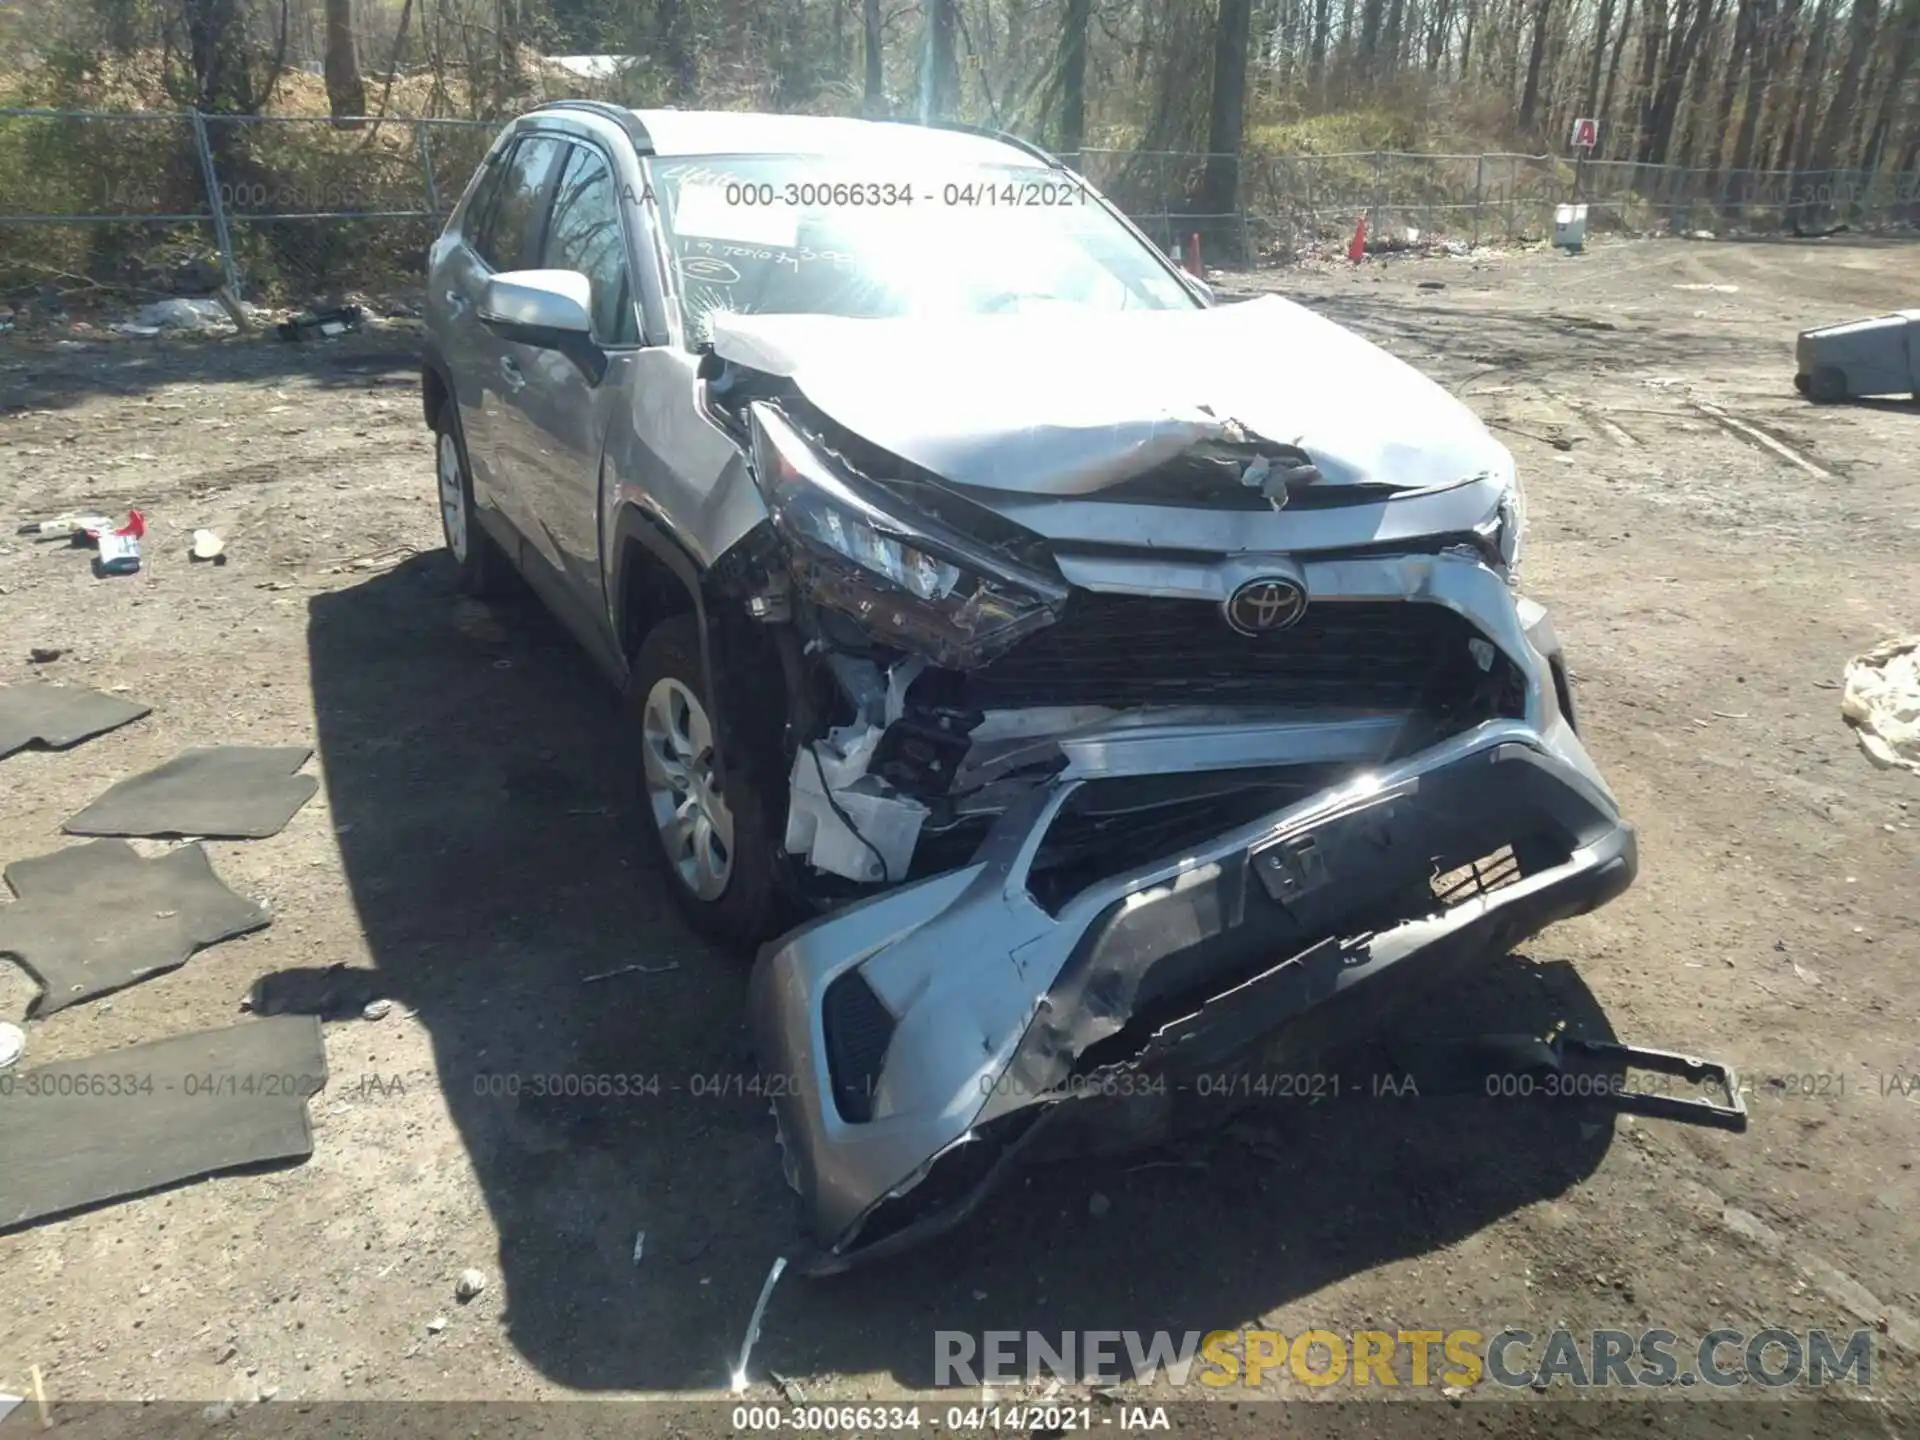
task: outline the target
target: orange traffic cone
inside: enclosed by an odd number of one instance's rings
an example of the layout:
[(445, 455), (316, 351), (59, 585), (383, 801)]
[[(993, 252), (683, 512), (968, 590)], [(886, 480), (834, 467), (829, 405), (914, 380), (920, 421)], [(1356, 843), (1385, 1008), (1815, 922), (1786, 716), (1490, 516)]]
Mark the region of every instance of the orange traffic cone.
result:
[(1363, 213), (1358, 220), (1354, 234), (1349, 246), (1347, 257), (1351, 263), (1358, 264), (1364, 260), (1367, 231), (1367, 219)]
[(1194, 277), (1204, 279), (1204, 271), (1202, 263), (1200, 234), (1192, 231), (1189, 238), (1187, 269)]

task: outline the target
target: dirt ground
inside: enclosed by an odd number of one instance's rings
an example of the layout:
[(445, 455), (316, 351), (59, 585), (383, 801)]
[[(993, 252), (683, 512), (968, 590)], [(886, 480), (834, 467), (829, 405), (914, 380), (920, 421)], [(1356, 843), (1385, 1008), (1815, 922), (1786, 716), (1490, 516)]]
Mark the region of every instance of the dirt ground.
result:
[[(0, 860), (57, 849), (60, 823), (111, 783), (199, 743), (312, 744), (323, 791), (274, 839), (208, 845), (219, 874), (274, 913), (270, 928), (197, 954), (182, 970), (29, 1025), (28, 1066), (232, 1022), (257, 979), (341, 966), (309, 1164), (206, 1181), (0, 1238), (0, 1389), (21, 1393), (35, 1364), (52, 1399), (298, 1400), (711, 1393), (724, 1384), (764, 1274), (796, 1234), (764, 1104), (723, 1079), (742, 1070), (744, 969), (683, 931), (625, 831), (616, 709), (601, 680), (530, 603), (488, 609), (452, 595), (408, 331), (399, 328), (322, 345), (167, 340), (0, 344), (0, 682), (42, 677), (128, 691), (152, 716), (66, 753), (25, 752), (0, 763)], [(1222, 281), (1297, 296), (1454, 387), (1517, 452), (1531, 510), (1527, 587), (1552, 607), (1570, 655), (1588, 741), (1641, 834), (1639, 883), (1605, 912), (1557, 927), (1422, 1013), (1436, 1034), (1547, 1024), (1728, 1060), (1751, 1086), (1746, 1134), (1484, 1097), (1265, 1105), (1198, 1150), (1027, 1174), (947, 1242), (831, 1281), (783, 1281), (754, 1358), (756, 1397), (777, 1371), (811, 1400), (901, 1396), (932, 1384), (935, 1329), (1436, 1329), (1876, 1327), (1875, 1391), (1911, 1400), (1920, 1390), (1920, 999), (1920, 781), (1870, 767), (1838, 713), (1843, 664), (1886, 635), (1920, 626), (1920, 410), (1907, 403), (1811, 408), (1790, 387), (1797, 329), (1916, 303), (1914, 247), (1826, 243), (1618, 242), (1572, 258), (1544, 252), (1304, 270)], [(14, 538), (14, 523), (71, 507), (145, 510), (148, 564), (136, 578), (95, 579), (80, 551)], [(601, 1073), (665, 1076), (660, 1096), (617, 1101), (504, 1099), (496, 1077)], [(230, 564), (191, 565), (187, 538), (204, 525), (227, 536)], [(0, 961), (0, 1014), (19, 1016), (32, 983)], [(467, 1266), (491, 1280), (470, 1304), (453, 1296)], [(1696, 407), (1703, 401), (1773, 441), (1769, 447)], [(385, 1020), (358, 1018), (371, 996), (396, 1002)]]

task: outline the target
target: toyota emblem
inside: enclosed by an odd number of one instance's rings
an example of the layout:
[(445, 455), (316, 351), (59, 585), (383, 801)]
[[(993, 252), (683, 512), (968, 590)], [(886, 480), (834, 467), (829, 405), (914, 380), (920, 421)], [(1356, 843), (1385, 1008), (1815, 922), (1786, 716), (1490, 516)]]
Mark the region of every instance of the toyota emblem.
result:
[(1223, 607), (1223, 613), (1229, 625), (1238, 632), (1249, 636), (1284, 630), (1296, 624), (1306, 612), (1308, 597), (1303, 586), (1292, 578), (1269, 576), (1252, 579), (1236, 588)]

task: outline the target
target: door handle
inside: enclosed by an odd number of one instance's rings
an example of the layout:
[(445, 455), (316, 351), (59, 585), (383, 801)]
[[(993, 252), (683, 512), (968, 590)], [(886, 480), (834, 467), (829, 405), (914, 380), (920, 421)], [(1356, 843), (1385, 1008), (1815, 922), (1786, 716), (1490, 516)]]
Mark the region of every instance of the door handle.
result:
[(510, 356), (503, 356), (499, 364), (506, 384), (509, 389), (517, 392), (526, 385), (526, 378), (515, 360)]
[(447, 305), (456, 315), (465, 311), (469, 303), (464, 295), (456, 289), (450, 288), (444, 292), (444, 298)]

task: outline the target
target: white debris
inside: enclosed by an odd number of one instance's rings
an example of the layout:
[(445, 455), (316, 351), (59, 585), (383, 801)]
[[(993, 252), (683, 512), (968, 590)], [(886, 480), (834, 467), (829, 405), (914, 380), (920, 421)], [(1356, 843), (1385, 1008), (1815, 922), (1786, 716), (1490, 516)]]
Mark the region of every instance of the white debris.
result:
[(481, 1270), (470, 1268), (462, 1271), (456, 1281), (455, 1296), (459, 1302), (466, 1303), (484, 1291), (487, 1284), (487, 1277)]
[(928, 663), (923, 656), (910, 656), (895, 665), (888, 671), (885, 713), (885, 723), (890, 726), (904, 716), (906, 692), (913, 682), (926, 667)]
[(191, 546), (192, 557), (201, 560), (210, 560), (224, 554), (224, 540), (215, 531), (203, 528), (193, 531)]
[(784, 841), (787, 852), (806, 856), (814, 867), (855, 881), (893, 883), (904, 879), (928, 808), (919, 802), (899, 795), (885, 781), (866, 773), (883, 730), (871, 726), (839, 728), (798, 752), (792, 771), (790, 805)]
[(772, 1293), (787, 1264), (786, 1257), (778, 1257), (773, 1263), (760, 1291), (731, 1379), (731, 1387), (734, 1393), (744, 1393), (748, 1384), (747, 1369), (752, 1350), (760, 1334), (761, 1324)]
[(380, 998), (368, 1002), (363, 1008), (362, 1014), (364, 1019), (371, 1021), (377, 1021), (386, 1017), (392, 1011), (392, 1000)]
[(24, 1053), (26, 1039), (24, 1031), (18, 1026), (9, 1022), (0, 1022), (0, 1071), (4, 1071), (17, 1063)]
[(1842, 702), (1843, 716), (1856, 727), (1859, 744), (1874, 764), (1882, 768), (1903, 768), (1920, 775), (1920, 634), (1887, 641), (1853, 660), (1847, 667)]
[(233, 329), (233, 322), (222, 303), (214, 299), (194, 299), (172, 298), (145, 305), (132, 317), (130, 333), (139, 333), (149, 327), (156, 330), (206, 332)]
[(437, 1315), (427, 1322), (426, 1327), (429, 1333), (438, 1334), (446, 1329), (449, 1323), (445, 1315)]
[(638, 1265), (643, 1260), (646, 1233), (643, 1229), (636, 1233), (631, 1259), (632, 1264)]

